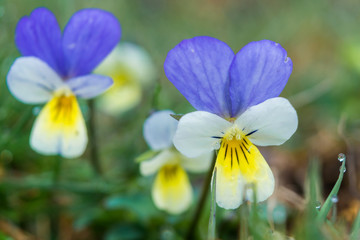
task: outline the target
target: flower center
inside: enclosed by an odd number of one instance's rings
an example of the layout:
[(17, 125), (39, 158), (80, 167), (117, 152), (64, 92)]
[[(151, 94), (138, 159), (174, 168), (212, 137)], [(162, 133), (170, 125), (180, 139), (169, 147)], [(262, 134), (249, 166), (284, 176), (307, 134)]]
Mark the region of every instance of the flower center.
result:
[(62, 88), (54, 92), (53, 97), (45, 106), (42, 112), (46, 112), (46, 116), (47, 120), (45, 122), (49, 131), (51, 130), (67, 128), (75, 126), (77, 121), (81, 114), (77, 101), (76, 97), (69, 88)]
[(220, 148), (217, 155), (216, 166), (222, 168), (226, 176), (231, 177), (235, 174), (241, 173), (245, 178), (248, 182), (253, 182), (258, 171), (259, 167), (258, 168), (257, 158), (259, 153), (258, 149), (254, 146), (243, 132), (234, 124), (224, 135), (222, 139), (221, 138)]

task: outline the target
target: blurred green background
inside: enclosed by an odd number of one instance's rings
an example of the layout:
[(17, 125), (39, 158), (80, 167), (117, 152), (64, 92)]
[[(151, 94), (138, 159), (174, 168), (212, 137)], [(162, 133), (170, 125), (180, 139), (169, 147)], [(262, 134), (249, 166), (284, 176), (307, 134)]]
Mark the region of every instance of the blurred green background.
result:
[[(292, 235), (294, 223), (304, 208), (304, 185), (309, 160), (317, 158), (320, 162), (320, 173), (319, 184), (323, 186), (319, 199), (329, 193), (339, 174), (338, 152), (348, 153), (347, 171), (343, 185), (339, 192), (338, 215), (346, 228), (352, 223), (360, 207), (358, 190), (360, 118), (360, 60), (359, 1), (353, 0), (334, 1), (330, 0), (270, 0), (266, 1), (252, 0), (210, 0), (184, 1), (151, 0), (136, 1), (54, 0), (50, 1), (30, 0), (0, 0), (0, 225), (1, 239), (182, 239), (189, 225), (203, 181), (204, 175), (190, 175), (195, 191), (195, 201), (192, 208), (182, 215), (172, 216), (155, 208), (150, 197), (152, 179), (140, 176), (135, 158), (148, 149), (142, 135), (142, 123), (153, 110), (170, 109), (177, 113), (185, 113), (195, 110), (165, 77), (163, 70), (163, 63), (169, 50), (184, 39), (204, 35), (215, 37), (227, 43), (236, 52), (249, 42), (264, 39), (269, 39), (280, 43), (287, 51), (293, 62), (293, 72), (281, 96), (288, 98), (297, 110), (299, 118), (299, 128), (293, 137), (285, 144), (279, 147), (261, 149), (275, 174), (277, 181), (277, 190), (264, 207), (270, 206), (278, 211), (272, 222), (288, 235)], [(15, 58), (21, 56), (14, 45), (14, 33), (17, 22), (22, 16), (30, 14), (33, 9), (41, 6), (46, 7), (55, 13), (62, 29), (73, 13), (80, 9), (94, 7), (110, 11), (118, 18), (122, 26), (122, 41), (128, 41), (138, 44), (148, 51), (154, 61), (158, 78), (143, 90), (140, 105), (114, 117), (98, 112), (96, 124), (103, 173), (100, 177), (91, 166), (89, 149), (80, 159), (64, 159), (41, 156), (29, 148), (29, 134), (39, 106), (26, 105), (17, 101), (9, 92), (5, 84), (6, 75)], [(238, 212), (218, 209), (218, 230), (220, 239), (236, 239)], [(207, 232), (209, 205), (208, 201), (199, 226), (199, 238), (204, 239)], [(88, 117), (88, 109), (85, 102), (81, 102), (84, 115)], [(55, 170), (58, 163), (60, 168), (58, 175)]]

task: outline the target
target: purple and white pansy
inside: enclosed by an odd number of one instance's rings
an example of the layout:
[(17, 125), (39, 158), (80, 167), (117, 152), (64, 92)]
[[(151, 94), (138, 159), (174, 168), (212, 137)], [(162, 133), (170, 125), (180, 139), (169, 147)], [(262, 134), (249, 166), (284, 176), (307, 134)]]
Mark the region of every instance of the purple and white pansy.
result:
[(7, 76), (7, 85), (10, 91), (19, 101), (29, 104), (46, 104), (35, 121), (30, 138), (30, 145), (36, 151), (45, 155), (54, 155), (58, 154), (68, 158), (78, 157), (84, 152), (88, 141), (85, 123), (77, 101), (77, 97), (86, 99), (95, 97), (108, 89), (113, 83), (112, 79), (106, 76), (91, 74), (92, 70), (107, 56), (120, 40), (121, 34), (121, 28), (117, 19), (109, 12), (98, 9), (84, 9), (77, 12), (73, 15), (62, 32), (53, 13), (45, 8), (36, 8), (31, 14), (20, 19), (16, 28), (15, 41), (20, 53), (24, 56), (17, 58), (11, 67)]
[(275, 185), (272, 172), (268, 165), (256, 146), (280, 145), (290, 138), (297, 129), (298, 121), (296, 112), (288, 100), (279, 96), (285, 86), (292, 71), (292, 62), (287, 53), (278, 43), (266, 40), (249, 43), (236, 54), (231, 49), (228, 45), (221, 41), (210, 37), (196, 37), (181, 42), (169, 52), (164, 64), (165, 73), (168, 78), (197, 111), (185, 115), (180, 119), (174, 139), (174, 145), (180, 152), (189, 157), (196, 157), (207, 152), (217, 150), (217, 157), (214, 171), (216, 171), (216, 200), (218, 205), (227, 209), (237, 208), (246, 199), (253, 200), (255, 188), (256, 201), (264, 201), (273, 193)]

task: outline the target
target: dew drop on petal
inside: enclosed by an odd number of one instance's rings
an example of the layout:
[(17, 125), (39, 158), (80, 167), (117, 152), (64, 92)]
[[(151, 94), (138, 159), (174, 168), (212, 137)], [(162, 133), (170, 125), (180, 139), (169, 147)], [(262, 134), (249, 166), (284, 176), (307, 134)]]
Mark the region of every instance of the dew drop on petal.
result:
[(315, 204), (315, 208), (318, 210), (320, 210), (321, 206), (321, 202), (320, 201), (316, 201)]
[(338, 199), (337, 195), (333, 195), (331, 198), (332, 203), (337, 203), (338, 201)]
[(344, 153), (340, 153), (338, 156), (338, 160), (341, 162), (342, 162), (346, 159), (346, 155)]

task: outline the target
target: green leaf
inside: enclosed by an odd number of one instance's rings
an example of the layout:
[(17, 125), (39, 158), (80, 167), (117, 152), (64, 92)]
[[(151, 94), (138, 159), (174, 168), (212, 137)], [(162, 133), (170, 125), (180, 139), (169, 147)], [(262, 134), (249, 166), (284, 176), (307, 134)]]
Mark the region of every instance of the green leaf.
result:
[(346, 160), (344, 159), (340, 168), (340, 173), (337, 181), (333, 188), (322, 207), (317, 217), (317, 221), (319, 222), (323, 222), (327, 219), (326, 218), (334, 203), (333, 204), (332, 198), (337, 196), (339, 190), (343, 179), (344, 172), (346, 171), (345, 164)]
[(360, 238), (360, 211), (359, 211), (352, 227), (351, 235), (350, 236), (350, 240), (356, 240)]

